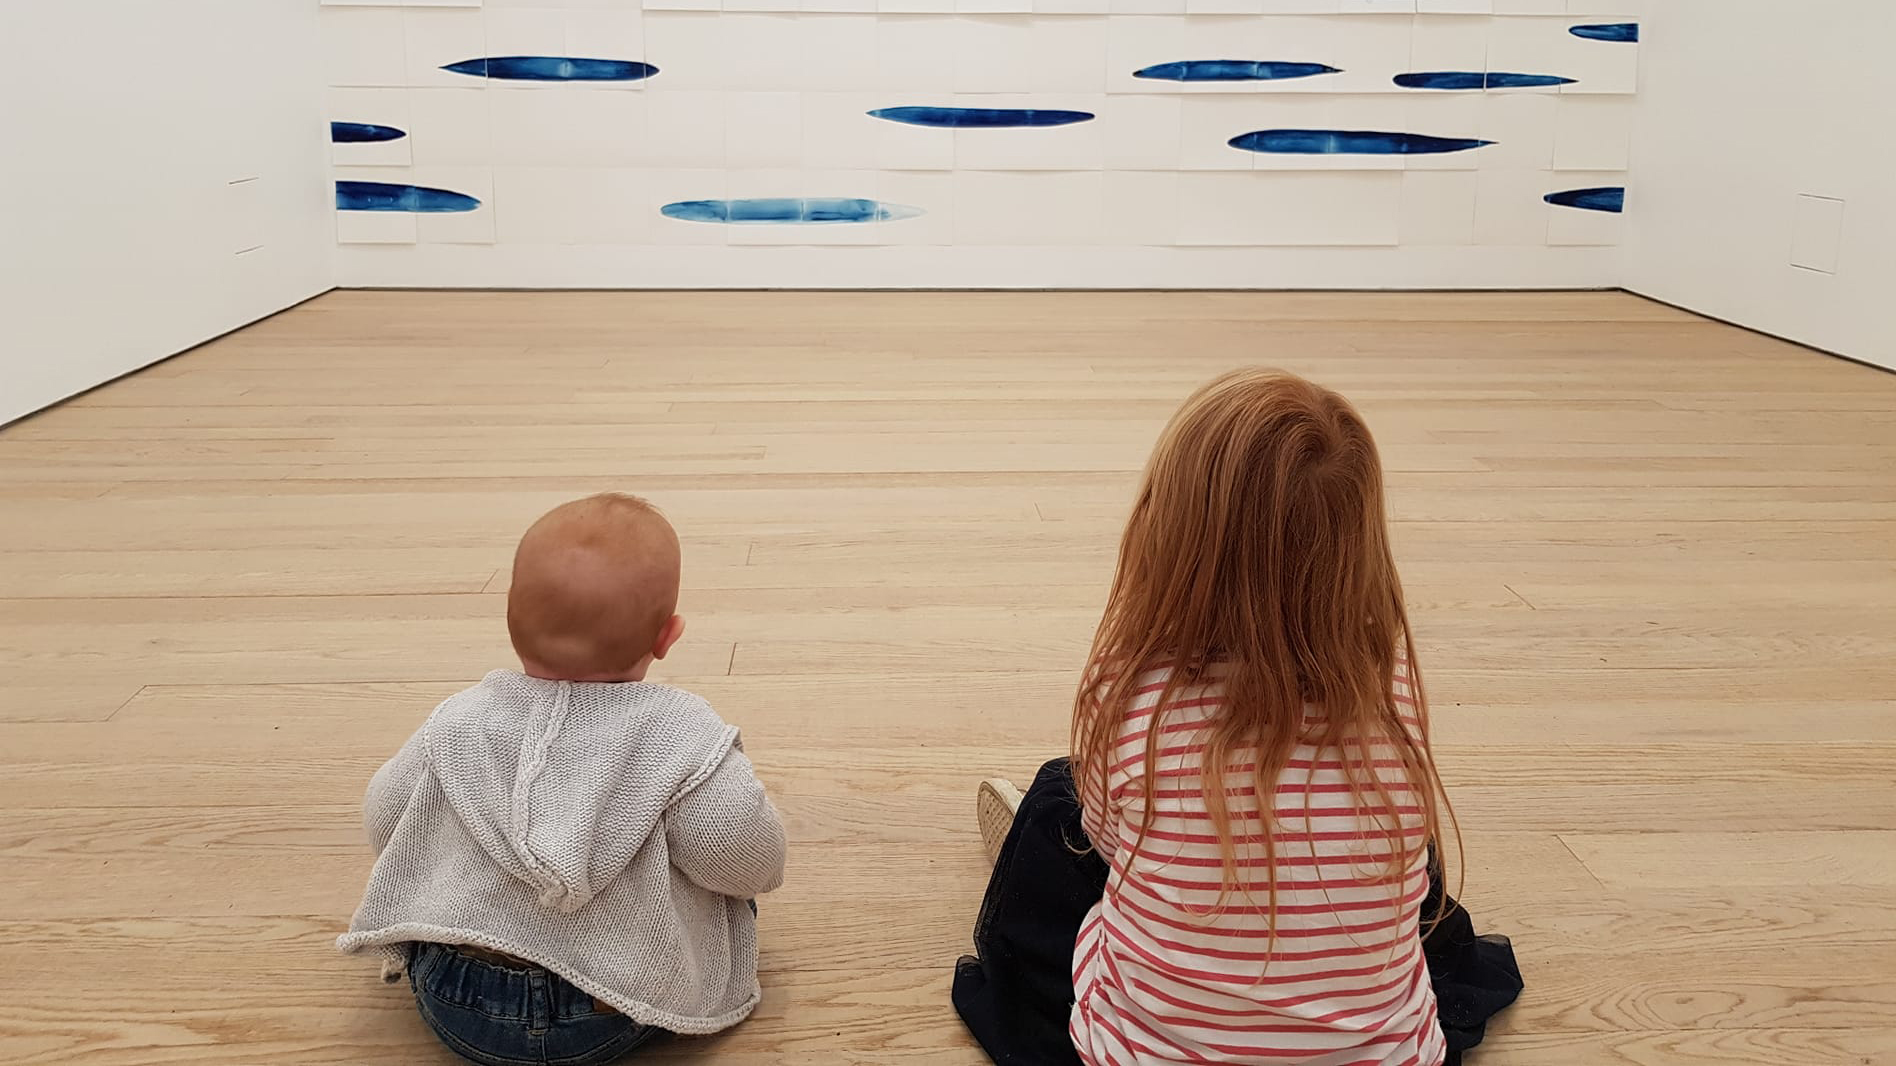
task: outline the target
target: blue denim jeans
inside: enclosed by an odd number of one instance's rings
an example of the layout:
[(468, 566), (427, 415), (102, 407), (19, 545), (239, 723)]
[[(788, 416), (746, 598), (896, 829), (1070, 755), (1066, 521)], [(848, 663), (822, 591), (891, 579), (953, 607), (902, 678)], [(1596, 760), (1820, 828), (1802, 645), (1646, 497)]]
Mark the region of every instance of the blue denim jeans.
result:
[(408, 973), (422, 1018), (450, 1050), (483, 1066), (604, 1066), (662, 1034), (663, 1030), (638, 1025), (625, 1015), (596, 1007), (593, 997), (541, 967), (492, 962), (466, 954), (451, 945), (422, 942), (414, 944)]

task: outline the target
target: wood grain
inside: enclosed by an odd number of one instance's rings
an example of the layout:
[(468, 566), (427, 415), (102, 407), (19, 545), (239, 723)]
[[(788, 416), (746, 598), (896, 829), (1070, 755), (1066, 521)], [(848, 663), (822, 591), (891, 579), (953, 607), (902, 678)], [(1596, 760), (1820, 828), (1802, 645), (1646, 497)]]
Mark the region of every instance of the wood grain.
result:
[(1346, 390), (1376, 426), (1389, 474), (1393, 529), (1432, 696), (1439, 756), (1466, 834), (1465, 897), (1483, 927), (1514, 937), (1530, 987), (1471, 1062), (1515, 1066), (1863, 1066), (1896, 1060), (1896, 892), (1896, 378), (1618, 294), (684, 294), (335, 293), (0, 431), (0, 855), (1, 1063), (46, 1066), (447, 1063), (401, 989), (333, 950), (368, 870), (357, 805), (368, 776), (439, 700), (506, 661), (505, 572), (518, 532), (556, 501), (609, 488), (648, 494), (671, 514), (685, 542), (687, 638), (665, 670), (739, 723), (793, 835), (790, 883), (763, 902), (764, 1007), (731, 1034), (653, 1048), (645, 1058), (768, 1066), (972, 1066), (981, 1062), (946, 999), (987, 874), (970, 814), (976, 778), (1026, 774), (1063, 747), (1077, 669), (1111, 574), (1118, 528), (1147, 450), (1180, 397), (1220, 369), (1263, 358)]

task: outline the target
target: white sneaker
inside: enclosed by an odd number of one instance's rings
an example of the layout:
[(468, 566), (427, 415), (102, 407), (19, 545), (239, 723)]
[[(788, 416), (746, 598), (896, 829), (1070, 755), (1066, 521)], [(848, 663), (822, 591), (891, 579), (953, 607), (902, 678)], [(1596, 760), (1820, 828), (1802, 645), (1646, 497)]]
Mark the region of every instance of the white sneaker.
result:
[(1022, 794), (1012, 782), (1002, 778), (983, 780), (977, 791), (976, 815), (981, 834), (990, 862), (995, 861), (1010, 830), (1017, 811), (1022, 801)]

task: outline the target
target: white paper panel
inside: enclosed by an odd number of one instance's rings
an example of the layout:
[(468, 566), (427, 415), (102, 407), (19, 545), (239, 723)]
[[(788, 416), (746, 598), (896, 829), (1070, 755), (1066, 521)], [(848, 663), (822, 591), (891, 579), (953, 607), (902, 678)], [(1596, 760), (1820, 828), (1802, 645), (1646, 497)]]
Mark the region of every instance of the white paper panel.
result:
[(643, 21), (644, 53), (641, 59), (658, 67), (660, 72), (649, 87), (651, 91), (719, 90), (742, 85), (745, 76), (727, 56), (722, 16), (715, 12), (646, 10)]
[(647, 241), (657, 245), (722, 245), (727, 243), (729, 226), (676, 220), (659, 214), (658, 208), (673, 202), (730, 198), (738, 177), (725, 170), (671, 169), (645, 169), (638, 173), (640, 188), (636, 210), (642, 216), (640, 221), (649, 227)]
[[(1486, 105), (1488, 93), (1419, 92), (1403, 97), (1403, 129), (1431, 136), (1464, 139), (1485, 139), (1483, 131), (1488, 115)], [(1463, 152), (1407, 156), (1404, 160), (1405, 169), (1429, 171), (1462, 171), (1478, 169), (1485, 164), (1488, 153), (1502, 146), (1497, 145)]]
[(687, 168), (724, 168), (727, 143), (725, 93), (655, 89), (645, 95), (649, 157), (653, 165)]
[(411, 117), (408, 89), (331, 88), (328, 95), (328, 119), (333, 122), (347, 122), (388, 126), (403, 130), (406, 135), (396, 140), (377, 142), (333, 143), (331, 147), (331, 159), (338, 166), (407, 166), (413, 162), (412, 150), (414, 122)]
[[(954, 39), (956, 19), (898, 15), (878, 17), (877, 55), (878, 67), (876, 88), (897, 93), (918, 91), (943, 93), (953, 91), (957, 58), (955, 51), (944, 43)], [(911, 102), (891, 97), (891, 106)]]
[(485, 25), (481, 11), (461, 8), (407, 8), (401, 12), (406, 50), (407, 83), (411, 86), (458, 87), (485, 86), (486, 79), (443, 70), (445, 65), (488, 56)]
[(876, 169), (883, 165), (878, 127), (890, 125), (866, 114), (881, 104), (884, 98), (874, 93), (811, 92), (800, 94), (800, 125), (802, 140), (801, 165), (806, 168)]
[(725, 166), (739, 176), (750, 170), (795, 168), (801, 165), (803, 156), (802, 103), (799, 94), (778, 92), (734, 92), (725, 95)]
[(493, 167), (441, 167), (417, 165), (412, 172), (413, 182), (421, 186), (448, 189), (481, 199), (481, 206), (470, 212), (434, 213), (416, 215), (417, 242), (424, 244), (493, 244), (496, 239), (497, 210), (494, 201)]
[(1178, 176), (1179, 243), (1186, 245), (1223, 246), (1289, 245), (1302, 246), (1393, 246), (1399, 242), (1403, 173), (1393, 171), (1364, 173), (1256, 172), (1230, 174), (1186, 173)]
[[(1098, 120), (1053, 127), (970, 129), (929, 131), (954, 138), (954, 164), (957, 169), (992, 170), (1074, 170), (1101, 169), (1104, 165), (1107, 126)], [(999, 94), (983, 96), (965, 95), (956, 98), (961, 106), (1004, 109), (1041, 108), (1098, 113), (1105, 107), (1105, 95)]]
[(1061, 173), (1007, 173), (959, 171), (954, 174), (957, 245), (1098, 245), (1104, 205), (1104, 181), (1101, 172)]
[[(510, 166), (543, 166), (555, 161), (570, 167), (624, 166), (639, 163), (662, 163), (653, 151), (651, 114), (661, 94), (520, 92), (494, 92), (482, 94), (491, 107), (491, 129), (505, 132), (492, 138), (492, 158), (495, 163)], [(716, 147), (721, 165), (722, 122)], [(695, 98), (697, 94), (673, 94)]]
[(885, 203), (922, 208), (925, 212), (921, 216), (883, 224), (877, 233), (886, 243), (902, 245), (943, 246), (956, 244), (956, 194), (954, 173), (944, 171), (883, 171), (878, 175), (877, 198)]
[(497, 166), (493, 172), (497, 240), (501, 243), (559, 244), (639, 244), (648, 242), (656, 210), (649, 205), (650, 185), (642, 171), (629, 168), (525, 166)]
[(1479, 185), (1478, 174), (1466, 171), (1431, 171), (1411, 170), (1403, 175), (1400, 244), (1415, 246), (1469, 245), (1474, 243), (1475, 216)]
[(1102, 218), (1099, 235), (1101, 245), (1171, 246), (1179, 243), (1179, 191), (1182, 175), (1176, 171), (1117, 170), (1105, 172), (1102, 189)]
[(1543, 170), (1513, 169), (1487, 169), (1477, 173), (1478, 186), (1475, 225), (1476, 244), (1499, 246), (1542, 246), (1547, 243), (1549, 223), (1554, 208), (1545, 202), (1544, 197), (1549, 190), (1549, 174)]
[(1591, 97), (1562, 95), (1557, 112), (1553, 167), (1559, 169), (1626, 170), (1630, 162), (1630, 137), (1633, 100), (1628, 97)]
[[(1619, 245), (1624, 227), (1624, 215), (1620, 214), (1555, 206), (1550, 209), (1548, 243), (1555, 247)], [(1557, 171), (1548, 175), (1546, 193), (1581, 189), (1627, 186), (1628, 174), (1616, 171)]]
[(521, 94), (493, 94), (478, 88), (422, 88), (406, 90), (413, 163), (419, 166), (467, 166), (490, 165), (498, 160), (492, 133), (491, 107), (506, 97)]
[(1182, 156), (1182, 132), (1185, 101), (1175, 96), (1135, 96), (1117, 95), (1107, 97), (1100, 119), (1106, 132), (1103, 138), (1103, 165), (1109, 169), (1140, 171), (1178, 169)]
[[(345, 244), (415, 244), (417, 239), (417, 215), (395, 212), (339, 211), (336, 215), (338, 242)], [(376, 182), (404, 184), (414, 182), (410, 168), (379, 168), (337, 167), (334, 171), (336, 180)]]
[(320, 11), (320, 26), (323, 36), (325, 69), (331, 87), (399, 87), (408, 84), (403, 13), (400, 8), (334, 7)]
[(1479, 151), (1479, 167), (1486, 168), (1547, 170), (1553, 166), (1557, 114), (1561, 101), (1557, 95), (1490, 92), (1481, 94), (1482, 118), (1480, 138), (1497, 142)]

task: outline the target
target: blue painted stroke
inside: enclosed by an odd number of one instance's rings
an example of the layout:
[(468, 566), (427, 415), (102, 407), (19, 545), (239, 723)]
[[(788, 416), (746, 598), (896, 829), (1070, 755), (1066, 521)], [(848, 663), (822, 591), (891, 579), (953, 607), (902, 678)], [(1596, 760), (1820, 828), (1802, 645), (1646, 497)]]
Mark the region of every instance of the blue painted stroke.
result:
[(1225, 82), (1297, 79), (1342, 72), (1338, 68), (1316, 63), (1230, 60), (1191, 60), (1162, 63), (1134, 71), (1135, 78), (1184, 82)]
[(965, 128), (1054, 127), (1089, 121), (1096, 117), (1093, 113), (1069, 110), (980, 108), (907, 106), (872, 110), (867, 113), (872, 117), (905, 124), (932, 127)]
[(1586, 39), (1611, 42), (1634, 43), (1640, 41), (1640, 23), (1618, 23), (1616, 24), (1595, 24), (1574, 26), (1569, 31), (1574, 35)]
[(1544, 199), (1548, 204), (1601, 212), (1620, 213), (1624, 211), (1625, 187), (1599, 187), (1569, 190), (1547, 194)]
[(369, 143), (394, 141), (408, 136), (404, 130), (390, 126), (361, 123), (332, 121), (330, 125), (332, 143)]
[(638, 61), (552, 56), (503, 56), (475, 58), (447, 65), (441, 68), (451, 72), (492, 79), (559, 82), (626, 82), (643, 80), (658, 73), (658, 67)]
[(917, 217), (924, 213), (919, 208), (859, 198), (820, 197), (816, 198), (773, 198), (681, 201), (662, 206), (661, 213), (667, 217), (684, 221), (738, 224), (774, 224), (815, 225), (893, 221)]
[(1250, 132), (1231, 139), (1228, 143), (1231, 147), (1254, 152), (1279, 154), (1418, 155), (1451, 153), (1484, 147), (1496, 142), (1476, 139), (1439, 137), (1413, 133), (1303, 129), (1280, 129)]
[(1407, 88), (1437, 90), (1470, 90), (1545, 87), (1573, 84), (1575, 79), (1555, 75), (1500, 72), (1484, 72), (1450, 71), (1446, 72), (1417, 72), (1397, 75), (1394, 80), (1396, 85)]
[(362, 181), (337, 181), (336, 186), (336, 202), (338, 210), (359, 211), (429, 213), (455, 213), (476, 210), (482, 202), (473, 196), (447, 190), (409, 185)]

